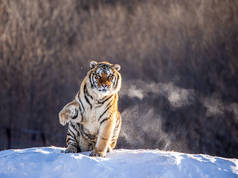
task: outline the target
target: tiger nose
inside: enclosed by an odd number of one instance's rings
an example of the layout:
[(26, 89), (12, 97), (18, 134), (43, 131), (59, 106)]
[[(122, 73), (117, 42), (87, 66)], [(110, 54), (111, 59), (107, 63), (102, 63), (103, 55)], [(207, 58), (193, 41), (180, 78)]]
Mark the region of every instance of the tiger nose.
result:
[(104, 88), (108, 86), (106, 85), (108, 84), (104, 83), (102, 85)]

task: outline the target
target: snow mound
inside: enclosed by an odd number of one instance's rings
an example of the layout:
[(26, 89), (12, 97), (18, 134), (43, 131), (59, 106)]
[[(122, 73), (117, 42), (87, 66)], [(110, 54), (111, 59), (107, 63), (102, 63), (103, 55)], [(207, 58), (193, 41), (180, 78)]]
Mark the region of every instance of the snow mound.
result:
[(65, 154), (59, 152), (64, 148), (52, 147), (42, 147), (38, 148), (20, 149), (0, 151), (0, 178), (28, 178), (26, 177), (37, 178), (39, 177), (44, 178), (50, 177), (51, 178), (57, 177), (58, 178), (72, 178), (76, 177), (89, 178), (87, 177), (98, 178), (102, 177), (105, 178), (121, 177), (136, 178), (145, 177), (182, 178), (189, 177), (193, 178), (200, 177), (222, 178), (227, 177), (238, 177), (238, 159), (228, 159), (199, 154), (188, 154), (173, 152), (168, 152), (157, 150), (123, 150), (125, 149), (115, 150), (108, 154), (106, 158), (101, 158), (89, 157), (89, 152), (86, 152), (78, 154)]

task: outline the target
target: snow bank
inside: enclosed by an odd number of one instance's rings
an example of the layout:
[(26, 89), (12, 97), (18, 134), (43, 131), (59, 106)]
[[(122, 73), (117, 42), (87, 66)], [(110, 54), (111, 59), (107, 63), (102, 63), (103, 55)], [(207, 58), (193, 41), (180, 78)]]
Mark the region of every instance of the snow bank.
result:
[(89, 153), (87, 152), (80, 154), (65, 154), (59, 152), (64, 148), (50, 147), (20, 149), (1, 151), (0, 154), (0, 178), (17, 178), (26, 177), (36, 178), (40, 177), (45, 178), (49, 177), (66, 178), (70, 178), (79, 177), (86, 178), (90, 177), (94, 178), (107, 177), (113, 178), (114, 177), (121, 177), (136, 178), (145, 177), (182, 178), (189, 177), (193, 178), (200, 177), (222, 178), (227, 177), (238, 177), (238, 159), (227, 159), (205, 155), (186, 154), (174, 152), (168, 152), (156, 150), (115, 150), (111, 153), (107, 154), (107, 158), (102, 158), (88, 157)]

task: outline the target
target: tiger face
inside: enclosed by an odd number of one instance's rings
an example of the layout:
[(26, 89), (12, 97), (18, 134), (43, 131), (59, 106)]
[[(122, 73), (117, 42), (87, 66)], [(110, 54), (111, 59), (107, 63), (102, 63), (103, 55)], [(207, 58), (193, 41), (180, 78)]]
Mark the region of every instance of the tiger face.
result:
[(115, 93), (119, 91), (120, 90), (121, 82), (121, 77), (119, 72), (120, 68), (120, 65), (116, 64), (112, 64), (107, 62), (100, 62), (92, 61), (90, 62), (89, 81), (90, 85), (92, 90), (96, 93), (100, 95), (107, 95)]

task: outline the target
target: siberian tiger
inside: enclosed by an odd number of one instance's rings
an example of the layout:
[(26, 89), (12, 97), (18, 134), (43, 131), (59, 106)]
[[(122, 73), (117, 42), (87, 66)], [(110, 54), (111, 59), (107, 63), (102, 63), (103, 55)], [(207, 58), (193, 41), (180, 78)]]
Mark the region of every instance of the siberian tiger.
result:
[(64, 125), (68, 122), (68, 130), (66, 140), (67, 147), (64, 153), (73, 153), (92, 150), (90, 156), (94, 156), (105, 157), (106, 153), (115, 148), (121, 127), (121, 117), (118, 111), (118, 93), (121, 87), (121, 76), (119, 72), (120, 68), (120, 64), (113, 64), (106, 62), (102, 62), (90, 61), (90, 69), (87, 74), (82, 83), (79, 91), (75, 97), (75, 99), (66, 105), (59, 113), (59, 118), (60, 124)]

